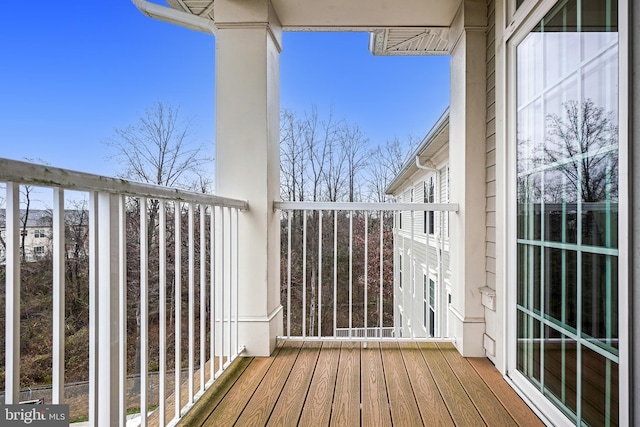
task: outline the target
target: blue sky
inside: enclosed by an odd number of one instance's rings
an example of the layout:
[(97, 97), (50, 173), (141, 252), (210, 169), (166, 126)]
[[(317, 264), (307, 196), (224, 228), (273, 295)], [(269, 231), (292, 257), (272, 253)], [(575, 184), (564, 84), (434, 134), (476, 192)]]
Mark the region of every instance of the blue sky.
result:
[[(43, 1), (25, 8), (20, 2), (6, 2), (0, 16), (0, 157), (16, 159), (37, 158), (55, 166), (114, 176), (119, 168), (109, 157), (104, 141), (114, 135), (114, 129), (134, 124), (141, 113), (157, 101), (179, 106), (184, 119), (192, 119), (194, 142), (210, 145), (213, 156), (214, 132), (214, 85), (215, 37), (150, 19), (144, 16), (128, 0), (96, 1), (59, 0), (54, 2)], [(445, 57), (374, 57), (368, 51), (368, 33), (285, 33), (281, 58), (281, 107), (301, 114), (315, 105), (323, 116), (333, 104), (334, 115), (359, 125), (373, 146), (397, 136), (403, 140), (409, 135), (422, 138), (449, 103), (449, 59)]]

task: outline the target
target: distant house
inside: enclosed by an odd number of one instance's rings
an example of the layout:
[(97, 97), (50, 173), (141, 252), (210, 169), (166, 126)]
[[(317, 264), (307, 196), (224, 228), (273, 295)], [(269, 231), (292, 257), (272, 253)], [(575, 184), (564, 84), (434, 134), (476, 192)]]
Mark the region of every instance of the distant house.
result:
[[(39, 260), (50, 254), (52, 249), (53, 228), (52, 213), (47, 209), (30, 209), (27, 215), (26, 209), (20, 209), (20, 245), (24, 247), (24, 261), (31, 262)], [(66, 248), (67, 256), (86, 256), (88, 249), (87, 231), (88, 227), (88, 212), (84, 210), (65, 210), (65, 222)], [(6, 244), (6, 209), (0, 209), (0, 265), (5, 264)], [(21, 242), (24, 236), (24, 243)], [(26, 217), (26, 225), (24, 221)]]
[[(427, 337), (448, 336), (447, 305), (451, 291), (449, 257), (448, 214), (431, 211), (404, 211), (396, 215), (394, 229), (395, 254), (394, 301), (394, 313), (396, 329), (396, 336), (411, 337)], [(386, 189), (387, 194), (393, 195), (396, 201), (402, 203), (447, 203), (449, 199), (449, 111), (446, 110), (419, 146), (406, 161), (401, 171), (393, 180)]]

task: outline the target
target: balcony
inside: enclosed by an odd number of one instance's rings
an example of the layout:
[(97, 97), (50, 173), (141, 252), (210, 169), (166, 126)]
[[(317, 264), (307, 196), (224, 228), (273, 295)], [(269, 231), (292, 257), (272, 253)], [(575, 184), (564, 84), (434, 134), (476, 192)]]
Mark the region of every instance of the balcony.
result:
[(358, 342), (312, 341), (299, 342), (284, 341), (270, 358), (240, 358), (219, 384), (203, 395), (202, 402), (179, 423), (186, 426), (241, 425), (374, 425), (378, 426), (409, 425), (507, 426), (512, 425), (531, 426), (544, 425), (507, 384), (486, 358), (463, 358), (450, 343), (383, 342), (365, 343)]
[[(451, 343), (447, 323), (448, 218), (458, 207), (446, 204), (275, 203), (280, 225), (280, 285), (283, 320), (274, 353), (269, 357), (252, 357), (249, 353), (251, 334), (243, 333), (243, 304), (253, 296), (242, 291), (244, 272), (255, 267), (242, 255), (241, 217), (252, 212), (245, 201), (159, 187), (20, 162), (0, 159), (0, 182), (6, 186), (3, 265), (5, 279), (4, 402), (8, 405), (40, 397), (48, 404), (70, 404), (71, 419), (88, 418), (90, 425), (125, 425), (128, 412), (144, 414), (131, 422), (143, 425), (307, 424), (307, 419), (328, 424), (399, 424), (409, 419), (428, 424), (437, 417), (445, 424), (472, 425), (538, 424), (537, 419), (486, 359), (463, 359)], [(52, 381), (35, 396), (24, 392), (34, 385), (21, 380), (22, 349), (28, 327), (21, 315), (25, 291), (21, 275), (27, 267), (20, 241), (21, 221), (20, 189), (26, 186), (45, 187), (52, 197), (50, 258), (50, 282), (44, 287), (51, 291), (51, 344), (46, 349)], [(71, 341), (70, 317), (75, 315), (67, 300), (72, 258), (65, 233), (87, 230), (86, 252), (87, 328), (86, 341)], [(86, 346), (88, 358), (87, 380), (81, 383), (86, 399), (72, 399), (74, 384), (68, 384), (69, 353), (76, 346)], [(68, 224), (65, 206), (78, 198), (86, 203), (87, 224)]]

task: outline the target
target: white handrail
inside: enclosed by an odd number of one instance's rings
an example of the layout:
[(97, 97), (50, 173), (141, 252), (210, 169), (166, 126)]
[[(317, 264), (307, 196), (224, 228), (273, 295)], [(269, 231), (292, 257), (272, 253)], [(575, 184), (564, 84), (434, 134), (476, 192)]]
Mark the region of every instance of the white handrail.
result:
[(341, 211), (440, 211), (459, 212), (459, 205), (456, 203), (379, 203), (357, 202), (292, 202), (274, 201), (274, 210), (327, 210), (332, 211), (336, 210)]
[(0, 182), (9, 182), (46, 187), (62, 187), (69, 190), (86, 191), (96, 191), (155, 199), (176, 200), (187, 202), (210, 204), (244, 210), (249, 209), (246, 201), (194, 192), (156, 185), (131, 181), (125, 179), (113, 178), (65, 169), (8, 159), (0, 158)]

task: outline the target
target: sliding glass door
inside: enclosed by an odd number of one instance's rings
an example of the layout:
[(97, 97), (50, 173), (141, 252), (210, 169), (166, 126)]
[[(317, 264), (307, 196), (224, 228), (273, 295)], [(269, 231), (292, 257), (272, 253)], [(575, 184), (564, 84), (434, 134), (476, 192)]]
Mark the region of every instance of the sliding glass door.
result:
[(550, 401), (575, 423), (600, 426), (617, 425), (619, 412), (618, 229), (619, 178), (618, 167), (618, 17), (616, 1), (573, 0), (559, 2), (515, 48), (516, 134), (517, 250), (516, 369), (537, 391), (540, 397)]

